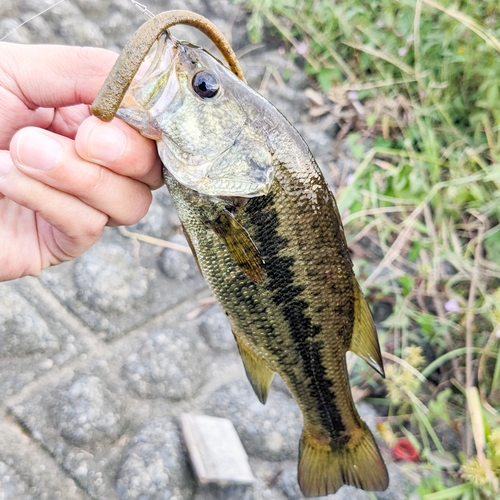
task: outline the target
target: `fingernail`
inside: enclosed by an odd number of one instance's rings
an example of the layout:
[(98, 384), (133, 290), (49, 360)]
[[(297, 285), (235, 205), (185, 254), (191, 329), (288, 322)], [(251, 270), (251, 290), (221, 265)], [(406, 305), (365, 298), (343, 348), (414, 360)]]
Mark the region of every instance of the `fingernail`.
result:
[(0, 178), (2, 178), (6, 176), (9, 172), (13, 164), (9, 151), (0, 151)]
[(17, 156), (20, 163), (24, 166), (46, 171), (50, 170), (57, 165), (61, 157), (63, 149), (61, 143), (47, 135), (35, 129), (27, 129), (21, 133), (17, 143)]
[(127, 144), (127, 137), (124, 131), (112, 124), (107, 124), (97, 123), (91, 130), (88, 136), (88, 155), (89, 159), (99, 162), (111, 162), (120, 158), (125, 151)]

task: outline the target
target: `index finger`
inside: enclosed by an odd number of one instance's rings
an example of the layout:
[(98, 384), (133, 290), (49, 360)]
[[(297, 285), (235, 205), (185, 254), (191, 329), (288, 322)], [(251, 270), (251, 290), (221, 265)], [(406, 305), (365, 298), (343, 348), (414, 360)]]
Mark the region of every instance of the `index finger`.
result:
[(112, 67), (118, 55), (105, 49), (98, 48), (49, 45), (24, 45), (0, 42), (0, 64), (6, 78), (1, 81), (2, 86), (15, 95), (31, 110), (38, 107), (55, 108), (69, 106), (77, 104), (91, 104)]

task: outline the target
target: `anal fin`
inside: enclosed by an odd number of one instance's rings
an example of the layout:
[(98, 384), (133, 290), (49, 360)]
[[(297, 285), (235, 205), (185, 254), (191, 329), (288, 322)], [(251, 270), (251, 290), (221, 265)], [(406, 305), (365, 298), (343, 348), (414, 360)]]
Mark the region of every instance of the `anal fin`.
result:
[(250, 236), (248, 232), (234, 217), (229, 211), (225, 210), (220, 212), (215, 220), (210, 220), (207, 223), (223, 242), (234, 261), (247, 276), (254, 282), (259, 283), (263, 281), (265, 276), (264, 262), (261, 257), (259, 251)]
[(353, 278), (354, 284), (355, 306), (355, 316), (353, 333), (349, 350), (358, 356), (366, 362), (382, 376), (385, 377), (381, 352), (376, 329), (371, 312), (364, 296), (355, 278)]
[(249, 349), (241, 343), (236, 335), (235, 336), (236, 340), (243, 363), (248, 379), (257, 397), (262, 404), (266, 403), (270, 386), (274, 375), (274, 372), (258, 357)]

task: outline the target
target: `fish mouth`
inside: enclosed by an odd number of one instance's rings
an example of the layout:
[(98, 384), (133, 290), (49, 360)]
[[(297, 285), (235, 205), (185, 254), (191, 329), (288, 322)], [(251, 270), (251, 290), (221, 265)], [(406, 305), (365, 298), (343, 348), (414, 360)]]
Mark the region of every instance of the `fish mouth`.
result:
[(179, 86), (176, 74), (176, 68), (179, 50), (179, 41), (167, 33), (164, 33), (153, 46), (149, 54), (145, 59), (125, 95), (116, 115), (137, 130), (146, 137), (156, 140), (162, 140), (162, 131), (158, 119), (169, 107), (179, 90)]
[(121, 109), (133, 108), (146, 110), (154, 117), (158, 112), (158, 107), (164, 111), (173, 98), (175, 94), (172, 90), (172, 81), (177, 80), (172, 74), (175, 70), (176, 62), (178, 55), (179, 41), (167, 33), (163, 33), (160, 37), (142, 63), (120, 106)]
[(154, 78), (159, 72), (166, 72), (170, 70), (177, 55), (180, 42), (174, 37), (170, 33), (164, 32), (153, 45), (150, 51), (142, 63), (137, 75), (141, 80)]

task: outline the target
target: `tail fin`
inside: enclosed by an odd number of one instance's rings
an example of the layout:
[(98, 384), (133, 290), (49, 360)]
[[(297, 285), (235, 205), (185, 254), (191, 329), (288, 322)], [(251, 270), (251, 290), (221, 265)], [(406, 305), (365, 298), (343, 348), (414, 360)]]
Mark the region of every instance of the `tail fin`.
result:
[(337, 448), (332, 447), (331, 443), (325, 444), (320, 442), (311, 437), (308, 433), (303, 432), (300, 443), (299, 454), (298, 477), (299, 485), (305, 497), (318, 496), (324, 496), (335, 493), (342, 485), (350, 485), (367, 491), (384, 491), (389, 485), (388, 473), (372, 434), (365, 424), (359, 431), (360, 435), (355, 444), (349, 443)]

